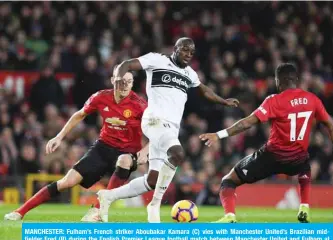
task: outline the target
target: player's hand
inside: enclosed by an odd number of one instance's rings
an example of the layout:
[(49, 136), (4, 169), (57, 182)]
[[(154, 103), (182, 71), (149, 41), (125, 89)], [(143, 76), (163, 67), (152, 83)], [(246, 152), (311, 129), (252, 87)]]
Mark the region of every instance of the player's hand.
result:
[(58, 138), (60, 137), (56, 137), (48, 141), (48, 142), (46, 146), (46, 154), (50, 154), (52, 153), (60, 146), (62, 139)]
[(230, 99), (226, 99), (226, 101), (225, 105), (232, 107), (238, 107), (239, 105), (239, 100), (234, 98), (228, 98)]
[(124, 86), (125, 84), (124, 79), (118, 76), (114, 76), (113, 78), (112, 76), (112, 81), (114, 85), (114, 88), (117, 99), (118, 98), (120, 97), (120, 93), (123, 88), (124, 90)]
[(199, 136), (199, 137), (201, 141), (206, 141), (205, 144), (206, 145), (209, 147), (215, 142), (217, 142), (219, 139), (218, 135), (216, 134), (218, 133), (206, 133)]
[(147, 147), (146, 147), (142, 149), (138, 152), (137, 153), (137, 163), (138, 165), (142, 165), (146, 163), (147, 163), (148, 159), (149, 148)]

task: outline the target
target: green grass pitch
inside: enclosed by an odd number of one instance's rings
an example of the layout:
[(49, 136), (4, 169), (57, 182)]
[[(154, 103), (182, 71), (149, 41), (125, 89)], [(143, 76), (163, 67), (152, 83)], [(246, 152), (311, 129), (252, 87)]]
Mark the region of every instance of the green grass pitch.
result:
[[(33, 210), (25, 216), (24, 221), (27, 222), (79, 222), (82, 217), (89, 208), (89, 206), (80, 206), (57, 204), (45, 204)], [(263, 223), (268, 222), (293, 223), (297, 222), (296, 216), (297, 214), (297, 210), (279, 210), (272, 208), (237, 208), (237, 221), (244, 223)], [(21, 227), (22, 221), (17, 222), (7, 221), (3, 221), (3, 216), (17, 207), (16, 205), (0, 205), (0, 240), (17, 240), (21, 239)], [(146, 208), (115, 208), (112, 206), (110, 210), (109, 222), (146, 222)], [(222, 207), (199, 207), (199, 217), (198, 222), (209, 222), (214, 221), (223, 216), (223, 211)], [(333, 222), (333, 209), (311, 209), (311, 214), (312, 222)], [(161, 217), (163, 222), (172, 222), (170, 215), (171, 206), (162, 206)]]

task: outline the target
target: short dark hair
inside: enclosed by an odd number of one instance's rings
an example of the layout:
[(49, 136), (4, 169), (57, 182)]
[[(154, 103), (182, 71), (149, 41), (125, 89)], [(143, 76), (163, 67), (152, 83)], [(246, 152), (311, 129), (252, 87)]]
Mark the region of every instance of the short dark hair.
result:
[(298, 84), (298, 73), (297, 68), (294, 64), (290, 63), (281, 63), (276, 69), (275, 74), (276, 76), (279, 80), (281, 85), (289, 85), (290, 83), (297, 84)]

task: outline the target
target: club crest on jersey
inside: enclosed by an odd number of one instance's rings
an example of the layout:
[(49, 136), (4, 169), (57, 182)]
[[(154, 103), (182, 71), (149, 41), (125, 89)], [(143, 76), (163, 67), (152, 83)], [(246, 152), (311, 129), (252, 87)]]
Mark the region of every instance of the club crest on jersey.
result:
[(125, 111), (124, 109), (123, 115), (126, 119), (127, 118), (131, 117), (132, 113), (132, 111), (128, 109), (126, 109)]
[(105, 121), (106, 122), (116, 126), (124, 126), (126, 125), (126, 121), (120, 120), (119, 118), (113, 117), (111, 118), (106, 118)]

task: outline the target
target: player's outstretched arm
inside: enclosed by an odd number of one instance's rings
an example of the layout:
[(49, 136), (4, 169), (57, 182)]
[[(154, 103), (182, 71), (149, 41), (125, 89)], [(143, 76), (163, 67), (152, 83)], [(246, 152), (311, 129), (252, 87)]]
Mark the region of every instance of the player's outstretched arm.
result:
[(124, 61), (115, 68), (114, 73), (115, 80), (121, 80), (123, 76), (124, 76), (126, 72), (131, 71), (138, 71), (143, 69), (139, 60), (135, 58), (133, 59), (131, 59)]
[(259, 122), (259, 119), (253, 114), (252, 114), (247, 117), (240, 120), (235, 123), (230, 127), (226, 129), (220, 131), (216, 133), (206, 133), (199, 136), (199, 137), (202, 141), (206, 141), (205, 144), (209, 147), (215, 142), (223, 138), (236, 135), (250, 128)]
[(330, 138), (333, 144), (333, 121), (331, 117), (329, 116), (327, 120), (323, 121), (320, 122), (323, 123), (326, 127), (328, 130)]
[(82, 121), (88, 114), (84, 112), (84, 111), (83, 107), (82, 109), (74, 113), (62, 129), (57, 135), (57, 136), (50, 140), (49, 141), (46, 146), (46, 153), (49, 154), (55, 151), (59, 146), (62, 140), (72, 129), (78, 125), (78, 123)]
[(210, 101), (215, 103), (219, 103), (224, 105), (234, 107), (238, 107), (239, 103), (239, 100), (235, 99), (236, 98), (224, 99), (219, 96), (211, 89), (205, 85), (201, 83), (198, 87), (200, 92), (204, 97)]

